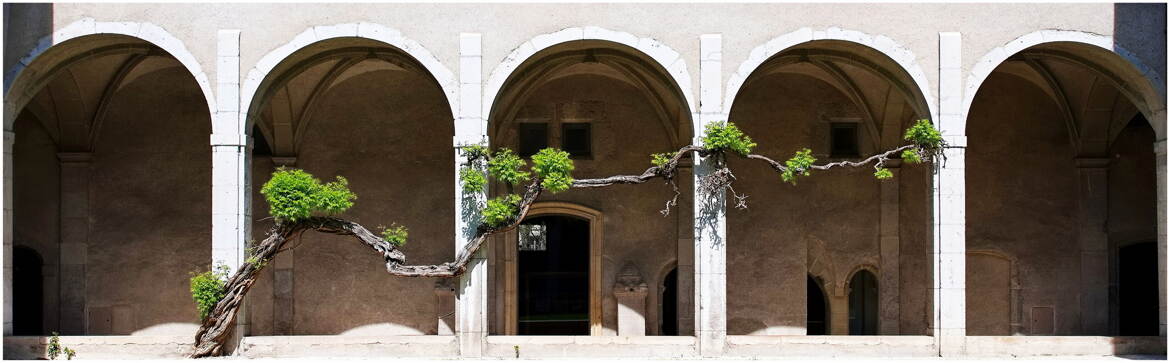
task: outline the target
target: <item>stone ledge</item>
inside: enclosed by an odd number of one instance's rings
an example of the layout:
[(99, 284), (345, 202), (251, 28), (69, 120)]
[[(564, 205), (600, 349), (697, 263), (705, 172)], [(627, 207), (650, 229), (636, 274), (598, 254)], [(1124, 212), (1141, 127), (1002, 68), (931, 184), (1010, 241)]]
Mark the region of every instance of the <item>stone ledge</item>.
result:
[(521, 358), (565, 358), (574, 357), (607, 358), (630, 357), (679, 358), (696, 356), (696, 338), (687, 336), (553, 336), (489, 336), (486, 340), (485, 357), (514, 358), (518, 353)]
[[(60, 345), (73, 349), (77, 352), (77, 359), (139, 359), (184, 358), (190, 353), (193, 342), (193, 337), (189, 335), (181, 336), (60, 336)], [(4, 338), (4, 359), (46, 359), (45, 352), (50, 337), (42, 336), (14, 336)]]
[(920, 357), (937, 356), (937, 351), (934, 345), (934, 338), (930, 336), (742, 336), (728, 335), (725, 357), (840, 357), (844, 356), (855, 357), (888, 357), (892, 356), (905, 357)]
[(1024, 357), (1047, 356), (1104, 356), (1146, 354), (1166, 355), (1166, 338), (1153, 336), (1145, 337), (1077, 336), (968, 336), (966, 339), (968, 356), (1001, 356)]
[(418, 335), (420, 336), (254, 336), (244, 338), (236, 354), (241, 357), (250, 358), (331, 357), (459, 357), (457, 342), (454, 336)]

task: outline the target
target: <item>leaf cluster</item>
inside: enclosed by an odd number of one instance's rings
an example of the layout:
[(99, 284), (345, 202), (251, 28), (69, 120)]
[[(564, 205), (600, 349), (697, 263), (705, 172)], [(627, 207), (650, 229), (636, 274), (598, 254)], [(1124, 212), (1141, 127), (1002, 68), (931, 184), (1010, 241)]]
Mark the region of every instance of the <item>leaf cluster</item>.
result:
[(651, 154), (651, 163), (655, 166), (662, 167), (669, 163), (671, 159), (675, 154), (670, 152), (666, 152), (664, 153), (659, 153)]
[(46, 353), (51, 360), (56, 360), (61, 354), (65, 354), (68, 360), (72, 360), (76, 355), (76, 351), (70, 348), (62, 346), (60, 343), (59, 333), (54, 331), (46, 348)]
[(221, 264), (211, 270), (200, 273), (191, 272), (190, 285), (190, 289), (193, 299), (197, 306), (200, 316), (200, 320), (206, 319), (217, 303), (226, 296), (225, 283), (229, 270), (227, 266)]
[(486, 176), (481, 171), (471, 167), (465, 167), (460, 169), (460, 178), (462, 189), (465, 193), (475, 193), (483, 190), (487, 182)]
[(489, 199), (483, 212), (483, 217), (484, 223), (493, 228), (502, 226), (507, 222), (513, 219), (517, 214), (519, 209), (518, 207), (522, 199), (518, 194), (509, 194), (498, 197)]
[(378, 226), (381, 230), (381, 237), (388, 242), (400, 247), (406, 244), (408, 238), (409, 232), (405, 226), (401, 226), (394, 222), (389, 228), (382, 226)]
[(877, 179), (881, 180), (885, 180), (893, 178), (893, 172), (887, 168), (881, 167), (877, 167), (874, 175)]
[(573, 178), (571, 174), (575, 167), (567, 152), (553, 148), (545, 148), (536, 153), (532, 158), (534, 171), (541, 180), (541, 186), (548, 191), (554, 193), (558, 193), (567, 190), (572, 186)]
[(921, 149), (936, 149), (942, 146), (942, 139), (941, 132), (934, 127), (928, 119), (919, 119), (914, 125), (907, 129), (903, 139), (916, 145)]
[(356, 195), (349, 190), (347, 180), (343, 177), (338, 176), (334, 182), (322, 183), (310, 174), (300, 169), (291, 169), (282, 167), (273, 173), (272, 178), (262, 186), (261, 192), (265, 197), (270, 207), (270, 214), (279, 221), (294, 222), (317, 214), (330, 215), (343, 212), (353, 206)]
[(525, 161), (508, 148), (500, 148), (492, 157), (488, 162), (488, 167), (489, 175), (497, 180), (512, 184), (517, 184), (529, 178), (530, 174), (522, 169), (527, 165)]
[(810, 174), (809, 170), (816, 160), (816, 158), (812, 156), (810, 149), (805, 148), (796, 152), (793, 157), (785, 161), (786, 169), (780, 174), (783, 181), (795, 185), (798, 176), (809, 176)]
[(733, 123), (729, 122), (718, 121), (707, 124), (704, 131), (703, 142), (705, 148), (712, 150), (731, 150), (743, 156), (747, 156), (757, 145), (750, 137), (745, 134)]

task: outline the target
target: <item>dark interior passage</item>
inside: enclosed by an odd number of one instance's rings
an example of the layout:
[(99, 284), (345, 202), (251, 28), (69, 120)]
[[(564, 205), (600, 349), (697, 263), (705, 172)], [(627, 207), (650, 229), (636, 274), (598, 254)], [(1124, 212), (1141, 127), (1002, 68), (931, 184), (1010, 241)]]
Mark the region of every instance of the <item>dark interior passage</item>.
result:
[(1118, 256), (1119, 262), (1119, 333), (1123, 336), (1155, 336), (1159, 335), (1158, 314), (1158, 294), (1159, 290), (1157, 274), (1157, 242), (1145, 242), (1121, 247)]
[(42, 267), (42, 260), (36, 252), (29, 248), (21, 246), (13, 247), (13, 334), (18, 335), (43, 335), (42, 322), (42, 290), (43, 286)]
[(827, 331), (828, 321), (827, 314), (828, 310), (825, 295), (819, 283), (809, 275), (807, 285), (806, 335), (825, 335)]
[(677, 268), (673, 268), (665, 277), (663, 281), (663, 290), (661, 303), (662, 307), (662, 313), (660, 318), (661, 324), (661, 335), (671, 336), (678, 335), (677, 292)]
[(875, 276), (868, 271), (862, 270), (855, 274), (850, 282), (849, 301), (849, 335), (877, 335), (877, 320), (878, 309), (877, 305), (878, 289)]
[(520, 335), (589, 335), (589, 222), (576, 218), (561, 216), (547, 216), (527, 219), (525, 225), (544, 225), (546, 239), (543, 245), (528, 245), (518, 251), (518, 331)]

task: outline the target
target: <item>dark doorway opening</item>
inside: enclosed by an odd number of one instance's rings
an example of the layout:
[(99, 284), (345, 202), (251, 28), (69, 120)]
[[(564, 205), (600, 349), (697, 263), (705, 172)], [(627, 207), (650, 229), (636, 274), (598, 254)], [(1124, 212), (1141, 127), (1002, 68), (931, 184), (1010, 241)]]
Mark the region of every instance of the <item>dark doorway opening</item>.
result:
[(587, 220), (564, 216), (542, 216), (526, 219), (524, 225), (543, 226), (544, 242), (522, 245), (518, 253), (518, 334), (523, 335), (590, 335), (589, 287), (590, 226)]
[(849, 301), (849, 335), (877, 335), (877, 320), (878, 308), (877, 304), (878, 290), (876, 279), (873, 274), (865, 270), (856, 273), (850, 282)]
[(818, 281), (811, 276), (808, 276), (807, 284), (806, 335), (825, 335), (827, 331), (828, 321), (828, 309), (826, 296)]
[(660, 331), (661, 335), (672, 336), (678, 335), (677, 292), (677, 268), (673, 268), (665, 277), (663, 281), (661, 302), (662, 306), (662, 314), (660, 315), (661, 327)]
[(1119, 248), (1118, 280), (1119, 308), (1119, 334), (1123, 336), (1159, 336), (1159, 312), (1157, 260), (1158, 254), (1156, 242), (1143, 242)]
[(13, 335), (43, 335), (42, 320), (43, 283), (42, 272), (43, 261), (39, 254), (30, 248), (16, 245), (13, 250)]

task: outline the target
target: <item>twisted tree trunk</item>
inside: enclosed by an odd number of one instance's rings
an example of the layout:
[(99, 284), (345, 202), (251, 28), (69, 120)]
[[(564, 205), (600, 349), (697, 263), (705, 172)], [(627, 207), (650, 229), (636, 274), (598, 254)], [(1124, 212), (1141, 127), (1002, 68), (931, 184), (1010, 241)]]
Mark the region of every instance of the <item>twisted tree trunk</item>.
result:
[[(471, 258), (491, 235), (513, 229), (527, 216), (530, 207), (543, 192), (539, 180), (534, 180), (525, 189), (516, 215), (504, 225), (497, 227), (479, 226), (475, 237), (463, 250), (459, 251), (454, 261), (436, 265), (407, 265), (406, 255), (394, 245), (357, 223), (334, 217), (313, 217), (298, 221), (277, 223), (268, 232), (266, 238), (253, 248), (253, 253), (225, 283), (226, 294), (203, 321), (195, 337), (195, 348), (190, 357), (197, 358), (222, 355), (225, 343), (231, 335), (240, 308), (247, 293), (253, 286), (259, 274), (276, 255), (284, 250), (288, 242), (311, 230), (322, 233), (352, 236), (361, 243), (367, 245), (384, 258), (387, 272), (394, 276), (453, 278), (463, 274)], [(573, 180), (572, 188), (595, 188), (621, 184), (641, 184), (660, 177), (673, 184), (673, 179), (681, 159), (694, 152), (704, 156), (723, 151), (706, 149), (698, 146), (689, 145), (681, 148), (663, 165), (650, 167), (640, 175), (619, 175), (602, 178)], [(837, 166), (857, 167), (876, 162), (878, 166), (896, 152), (910, 148), (914, 145), (906, 145), (857, 162), (840, 162), (823, 165), (812, 165), (813, 170), (826, 170)], [(788, 169), (783, 164), (759, 155), (751, 154), (746, 158), (762, 160), (781, 173)], [(673, 205), (673, 201), (667, 201), (667, 211)]]

